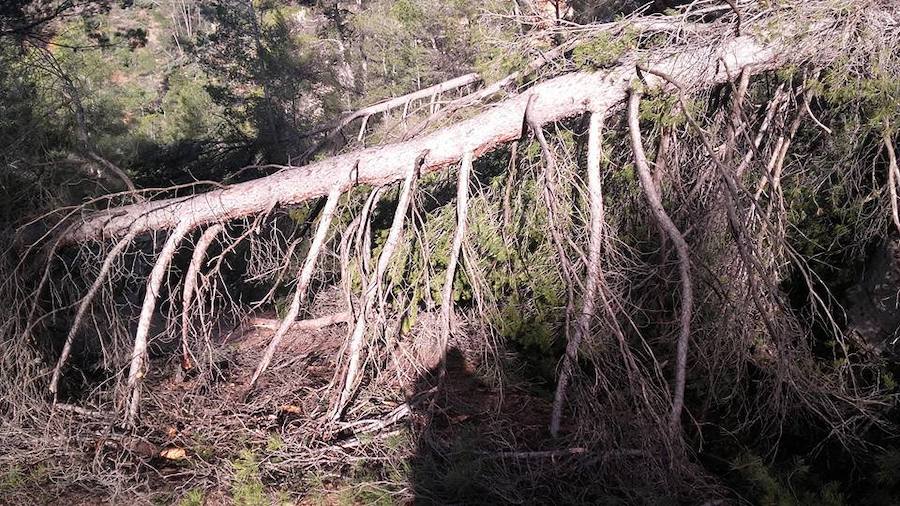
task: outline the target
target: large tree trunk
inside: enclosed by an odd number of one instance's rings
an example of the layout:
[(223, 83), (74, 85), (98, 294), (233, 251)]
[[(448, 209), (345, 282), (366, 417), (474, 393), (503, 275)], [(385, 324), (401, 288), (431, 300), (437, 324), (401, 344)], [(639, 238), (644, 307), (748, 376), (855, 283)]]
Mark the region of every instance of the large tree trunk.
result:
[[(270, 176), (187, 197), (161, 200), (119, 207), (84, 215), (81, 222), (64, 235), (63, 242), (68, 243), (121, 235), (132, 229), (141, 232), (173, 228), (183, 216), (191, 216), (195, 226), (237, 218), (261, 212), (275, 205), (295, 205), (326, 194), (337, 182), (344, 191), (358, 184), (383, 185), (400, 179), (423, 151), (428, 152), (422, 167), (422, 171), (436, 171), (459, 161), (465, 150), (474, 147), (474, 155), (478, 157), (500, 145), (520, 138), (525, 110), (530, 98), (534, 96), (529, 113), (535, 122), (543, 124), (561, 120), (591, 111), (605, 111), (621, 105), (632, 83), (639, 79), (649, 88), (664, 86), (664, 82), (656, 75), (639, 75), (632, 58), (624, 57), (621, 64), (609, 70), (594, 72), (576, 72), (548, 80), (469, 119), (419, 138), (404, 142), (356, 151), (300, 167), (293, 167)], [(732, 79), (742, 71), (758, 73), (803, 61), (806, 56), (799, 51), (780, 51), (776, 43), (763, 43), (749, 36), (727, 38), (718, 46), (686, 50), (648, 64), (686, 83), (711, 86)]]

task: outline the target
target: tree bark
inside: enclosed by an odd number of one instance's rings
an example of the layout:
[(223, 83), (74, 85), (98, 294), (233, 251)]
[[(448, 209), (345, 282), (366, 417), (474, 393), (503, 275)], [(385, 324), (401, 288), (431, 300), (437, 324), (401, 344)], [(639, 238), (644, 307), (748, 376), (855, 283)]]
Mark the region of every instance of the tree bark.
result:
[[(639, 77), (633, 63), (624, 63), (610, 70), (567, 74), (534, 86), (525, 93), (501, 102), (490, 109), (469, 119), (414, 140), (361, 150), (300, 167), (291, 168), (270, 176), (193, 196), (160, 200), (89, 213), (69, 232), (62, 237), (64, 244), (120, 235), (131, 229), (143, 232), (172, 228), (186, 215), (198, 225), (237, 218), (261, 212), (275, 205), (295, 205), (326, 194), (335, 183), (344, 191), (358, 184), (384, 185), (402, 179), (419, 154), (427, 150), (428, 154), (421, 167), (422, 172), (436, 171), (458, 162), (466, 150), (471, 149), (476, 158), (501, 145), (520, 138), (522, 121), (528, 102), (532, 101), (530, 114), (534, 122), (544, 124), (592, 111), (607, 111), (622, 104), (633, 81)], [(741, 69), (756, 73), (778, 68), (787, 63), (802, 61), (805, 57), (797, 51), (780, 53), (774, 44), (766, 45), (748, 36), (726, 39), (720, 47), (691, 49), (653, 63), (654, 67), (676, 76), (683, 82), (706, 86), (724, 82)], [(663, 87), (666, 83), (659, 76), (644, 75), (647, 88)]]

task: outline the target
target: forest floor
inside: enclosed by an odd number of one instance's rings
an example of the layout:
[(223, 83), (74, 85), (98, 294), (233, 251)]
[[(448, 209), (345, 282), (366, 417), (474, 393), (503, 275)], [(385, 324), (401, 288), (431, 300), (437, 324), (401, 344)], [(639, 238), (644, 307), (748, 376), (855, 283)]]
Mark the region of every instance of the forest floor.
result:
[[(155, 362), (148, 377), (140, 427), (134, 433), (120, 430), (115, 419), (97, 411), (70, 412), (73, 438), (66, 444), (67, 471), (51, 464), (37, 472), (32, 464), (22, 464), (22, 480), (6, 480), (0, 502), (19, 503), (22, 498), (48, 504), (241, 504), (314, 504), (479, 503), (493, 496), (493, 501), (532, 502), (534, 493), (555, 497), (566, 481), (546, 481), (546, 465), (563, 472), (567, 461), (584, 457), (580, 448), (570, 453), (547, 451), (553, 444), (547, 432), (551, 398), (526, 384), (492, 381), (479, 354), (454, 346), (448, 354), (446, 375), (439, 389), (431, 327), (437, 325), (437, 315), (421, 315), (412, 332), (416, 348), (399, 350), (371, 366), (380, 371), (369, 384), (362, 384), (354, 406), (345, 418), (353, 423), (326, 422), (338, 358), (346, 339), (346, 324), (340, 323), (313, 330), (292, 330), (284, 339), (272, 364), (249, 396), (246, 387), (272, 332), (265, 324), (276, 317), (270, 313), (222, 334), (205, 357), (196, 357), (201, 366), (179, 378), (179, 361)], [(341, 305), (336, 295), (318, 300), (312, 319), (333, 314)], [(545, 480), (532, 480), (540, 473)]]

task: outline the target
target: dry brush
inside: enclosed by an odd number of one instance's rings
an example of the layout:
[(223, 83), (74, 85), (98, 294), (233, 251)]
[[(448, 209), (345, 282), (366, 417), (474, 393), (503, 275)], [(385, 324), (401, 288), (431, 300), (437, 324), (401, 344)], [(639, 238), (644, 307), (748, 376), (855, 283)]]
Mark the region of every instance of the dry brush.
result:
[[(439, 348), (445, 355), (454, 333), (454, 279), (465, 274), (476, 291), (479, 274), (470, 241), (470, 192), (479, 159), (512, 143), (537, 138), (543, 160), (542, 197), (548, 209), (548, 240), (559, 257), (559, 277), (567, 282), (565, 342), (549, 424), (551, 433), (586, 434), (605, 444), (636, 445), (635, 452), (668, 462), (684, 456), (683, 433), (690, 433), (689, 382), (700, 374), (718, 375), (730, 363), (738, 377), (751, 361), (771, 365), (774, 395), (740, 401), (749, 427), (770, 424), (759, 408), (784, 419), (786, 399), (795, 399), (821, 423), (832, 424), (835, 434), (850, 443), (854, 426), (877, 422), (878, 391), (855, 384), (853, 364), (847, 366), (850, 379), (813, 373), (808, 343), (774, 282), (790, 257), (778, 202), (791, 143), (804, 121), (830, 134), (832, 130), (809, 110), (817, 75), (840, 65), (897, 71), (898, 10), (891, 2), (818, 1), (771, 4), (740, 2), (725, 8), (702, 2), (671, 18), (638, 18), (596, 27), (572, 27), (572, 41), (555, 54), (569, 71), (548, 76), (465, 119), (454, 119), (466, 106), (489, 98), (517, 78), (478, 90), (451, 103), (453, 111), (431, 111), (450, 125), (402, 142), (353, 151), (261, 178), (203, 192), (100, 209), (99, 202), (51, 213), (36, 223), (53, 227), (25, 249), (29, 261), (57, 262), (57, 252), (112, 242), (91, 282), (62, 288), (44, 269), (34, 284), (12, 265), (4, 290), (24, 302), (9, 314), (21, 324), (5, 326), (3, 336), (11, 350), (24, 345), (42, 328), (35, 322), (65, 308), (76, 291), (77, 309), (47, 386), (33, 367), (12, 371), (55, 395), (81, 322), (92, 305), (109, 304), (119, 284), (108, 279), (123, 251), (142, 237), (169, 233), (159, 253), (151, 245), (152, 269), (139, 281), (146, 286), (119, 396), (119, 413), (128, 424), (138, 423), (142, 384), (149, 365), (148, 343), (160, 296), (174, 297), (183, 281), (179, 305), (182, 367), (193, 367), (189, 330), (194, 309), (207, 308), (197, 277), (216, 276), (233, 245), (254, 234), (271, 213), (325, 199), (318, 211), (307, 216), (312, 237), (290, 237), (289, 258), (300, 240), (306, 249), (289, 302), (247, 387), (252, 388), (266, 372), (282, 338), (297, 321), (316, 288), (315, 275), (335, 243), (348, 306), (330, 323), (347, 322), (348, 331), (323, 418), (339, 424), (369, 370), (378, 367), (373, 355), (384, 352), (398, 316), (385, 314), (391, 286), (385, 279), (399, 248), (416, 232), (415, 201), (420, 182), (430, 173), (457, 167), (456, 215), (440, 299)], [(661, 236), (657, 266), (630, 269), (639, 262), (616, 232), (626, 220), (619, 213), (641, 209)], [(351, 122), (446, 90), (475, 84), (477, 77), (467, 75), (444, 85), (344, 116), (318, 133), (329, 137)], [(609, 209), (604, 185), (625, 167), (635, 168), (645, 206), (632, 203), (628, 209)], [(585, 170), (578, 167), (582, 158), (557, 146), (547, 125), (568, 124), (587, 114)], [(385, 238), (377, 251), (372, 244), (373, 209), (396, 181), (402, 181)], [(649, 339), (634, 320), (641, 307), (678, 313), (675, 335), (665, 326)], [(587, 427), (590, 416), (612, 417), (634, 415), (629, 423), (653, 437), (638, 438)], [(882, 142), (890, 157), (887, 176), (893, 222), (897, 223), (895, 133), (885, 123)], [(182, 280), (172, 273), (173, 261), (185, 239), (203, 227)], [(624, 286), (633, 272), (673, 293), (635, 293)], [(802, 69), (802, 74), (772, 89), (753, 85), (783, 69)], [(593, 43), (595, 59), (610, 61), (578, 67), (568, 60)], [(598, 49), (596, 40), (608, 40), (608, 33), (630, 37), (631, 46)], [(732, 105), (700, 110), (711, 89), (727, 96)], [(222, 232), (231, 225), (253, 220), (237, 240)], [(216, 263), (205, 259), (215, 240), (223, 244)], [(676, 291), (668, 282), (671, 259), (677, 264)], [(503, 197), (506, 208), (516, 182), (511, 180)], [(361, 206), (358, 189), (374, 188)], [(703, 345), (698, 337), (728, 336)], [(662, 103), (661, 117), (646, 119)], [(842, 58), (851, 46), (854, 62)], [(593, 364), (586, 375), (582, 358)]]

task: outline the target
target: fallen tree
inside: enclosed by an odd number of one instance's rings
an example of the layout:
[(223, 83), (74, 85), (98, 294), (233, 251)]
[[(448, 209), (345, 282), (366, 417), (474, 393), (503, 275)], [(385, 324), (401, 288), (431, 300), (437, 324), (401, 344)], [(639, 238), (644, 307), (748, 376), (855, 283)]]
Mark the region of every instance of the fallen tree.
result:
[[(358, 184), (381, 186), (399, 180), (420, 153), (428, 151), (421, 170), (427, 172), (441, 170), (458, 162), (469, 145), (477, 157), (521, 137), (524, 114), (529, 101), (533, 101), (531, 111), (535, 121), (543, 125), (593, 111), (606, 111), (622, 105), (634, 81), (640, 79), (635, 64), (640, 53), (622, 55), (620, 64), (608, 70), (567, 74), (535, 85), (522, 94), (494, 105), (487, 111), (454, 125), (410, 141), (356, 151), (299, 167), (286, 167), (274, 175), (187, 197), (161, 200), (87, 213), (76, 219), (80, 222), (62, 237), (64, 244), (117, 236), (128, 230), (140, 232), (173, 228), (182, 218), (191, 220), (193, 226), (234, 219), (262, 212), (275, 206), (291, 206), (325, 195), (335, 183), (344, 191)], [(726, 82), (746, 70), (752, 74), (807, 62), (815, 57), (814, 46), (785, 47), (783, 38), (763, 43), (757, 36), (727, 37), (714, 46), (688, 47), (653, 63), (654, 67), (698, 88), (706, 88)], [(821, 27), (812, 26), (793, 36), (810, 41), (827, 37), (834, 28), (823, 22)], [(646, 86), (653, 88), (667, 85), (660, 77), (645, 76)]]
[[(639, 447), (635, 454), (654, 456), (661, 471), (685, 461), (683, 434), (689, 430), (692, 363), (710, 377), (732, 369), (738, 378), (753, 364), (775, 392), (737, 403), (749, 427), (777, 428), (787, 416), (786, 399), (793, 400), (849, 444), (854, 426), (877, 422), (878, 389), (858, 387), (850, 351), (841, 340), (846, 367), (829, 376), (819, 372), (804, 329), (777, 286), (789, 264), (805, 274), (809, 270), (787, 244), (782, 188), (788, 148), (810, 111), (812, 96), (826, 86), (816, 75), (835, 66), (851, 44), (859, 61), (843, 62), (847, 74), (862, 73), (880, 63), (890, 77), (895, 75), (897, 6), (875, 1), (837, 5), (830, 1), (762, 5), (750, 2), (690, 10), (671, 17), (627, 20), (615, 24), (615, 35), (631, 41), (609, 44), (609, 26), (580, 27), (550, 56), (559, 59), (556, 74), (535, 77), (535, 84), (462, 120), (454, 116), (542, 67), (546, 60), (451, 103), (438, 117), (457, 122), (407, 141), (354, 151), (299, 167), (285, 167), (273, 175), (196, 194), (102, 209), (95, 203), (47, 215), (53, 228), (27, 254), (46, 254), (50, 265), (59, 249), (83, 250), (113, 242), (84, 296), (76, 299), (77, 312), (48, 387), (54, 395), (84, 315), (109, 276), (112, 265), (135, 238), (169, 232), (163, 247), (151, 263), (128, 360), (128, 379), (118, 392), (125, 420), (137, 423), (142, 382), (147, 373), (150, 327), (176, 252), (195, 229), (205, 228), (191, 257), (180, 301), (182, 363), (192, 366), (188, 329), (192, 315), (209, 298), (197, 277), (218, 275), (224, 258), (243, 240), (251, 240), (273, 212), (319, 199), (325, 204), (306, 216), (306, 227), (277, 261), (282, 274), (299, 243), (309, 246), (280, 322), (266, 324), (273, 333), (251, 379), (250, 388), (266, 373), (284, 335), (295, 327), (333, 244), (340, 242), (339, 274), (345, 297), (336, 313), (350, 326), (322, 419), (336, 425), (354, 412), (350, 408), (370, 370), (385, 366), (370, 351), (391, 345), (391, 359), (405, 350), (394, 342), (410, 312), (440, 306), (439, 354), (444, 358), (460, 324), (454, 306), (457, 280), (465, 277), (472, 305), (481, 317), (507, 302), (487, 295), (484, 268), (477, 256), (478, 233), (491, 209), (505, 225), (488, 231), (509, 245), (517, 239), (493, 233), (509, 229), (513, 196), (537, 182), (531, 207), (540, 207), (542, 237), (528, 239), (544, 246), (563, 294), (565, 347), (549, 423), (552, 434), (588, 433), (597, 446)], [(456, 207), (445, 234), (453, 237), (434, 300), (406, 294), (396, 281), (409, 274), (404, 268), (424, 223), (414, 202), (422, 176), (458, 166)], [(537, 140), (536, 156), (510, 155), (509, 167), (525, 164), (531, 171), (509, 170), (501, 205), (470, 189), (478, 178), (478, 160), (508, 144), (526, 144), (531, 136)], [(614, 215), (630, 211), (652, 217), (642, 224), (660, 233), (658, 252), (627, 257), (623, 239), (615, 234)], [(54, 283), (47, 265), (38, 283), (27, 286), (23, 332), (16, 326), (15, 339), (22, 342), (39, 327), (37, 320), (66, 309), (60, 294), (38, 315), (43, 292)], [(623, 198), (627, 209), (610, 208), (604, 183), (636, 167), (640, 205)], [(556, 126), (587, 115), (587, 177), (581, 175), (578, 141), (555, 143)], [(344, 116), (324, 131), (336, 132), (354, 120), (436, 94), (438, 86)], [(374, 209), (388, 192), (384, 188), (401, 180), (403, 185), (380, 221), (390, 223), (379, 243), (373, 235)], [(677, 332), (663, 322), (653, 329), (654, 341), (632, 315), (643, 310), (653, 314), (677, 313)], [(896, 221), (894, 132), (885, 125), (881, 142), (888, 148), (891, 203)], [(656, 290), (633, 290), (624, 284), (636, 270)], [(208, 270), (204, 258), (214, 239), (226, 244)], [(236, 240), (223, 232), (225, 224), (252, 221)], [(354, 188), (373, 186), (361, 207)], [(648, 258), (658, 259), (658, 266), (627, 270)], [(615, 420), (611, 430), (584, 420)], [(816, 117), (815, 128), (830, 134), (833, 130)], [(710, 386), (710, 398), (731, 398)], [(466, 75), (456, 84), (469, 85), (477, 79)], [(765, 86), (775, 71), (779, 86)], [(674, 256), (678, 276), (668, 274)], [(619, 114), (630, 97), (627, 118)]]

